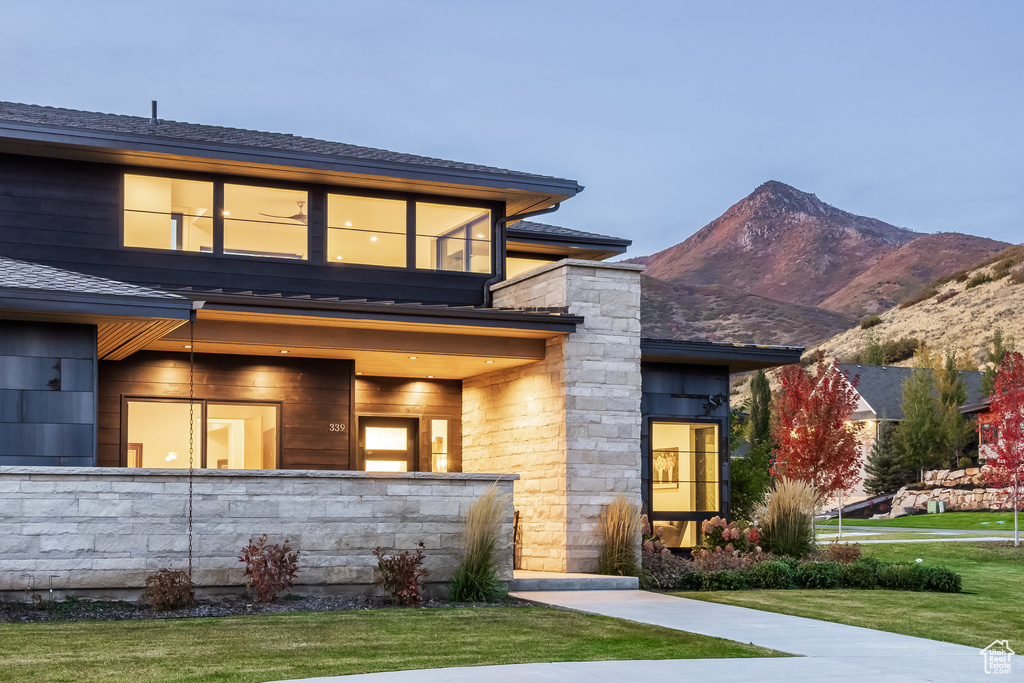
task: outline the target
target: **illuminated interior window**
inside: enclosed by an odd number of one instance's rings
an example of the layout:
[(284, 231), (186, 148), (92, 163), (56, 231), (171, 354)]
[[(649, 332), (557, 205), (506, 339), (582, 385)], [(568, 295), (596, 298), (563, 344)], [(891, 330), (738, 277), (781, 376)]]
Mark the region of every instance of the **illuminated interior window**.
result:
[(431, 419), (431, 471), (436, 472), (448, 472), (448, 447), (449, 439), (448, 435), (449, 421), (444, 419)]
[(408, 447), (408, 432), (406, 428), (400, 427), (367, 427), (365, 431), (365, 449), (369, 451), (389, 450), (398, 451), (405, 451)]
[(213, 183), (126, 174), (124, 178), (124, 246), (142, 248), (197, 252), (213, 252)]
[(331, 194), (327, 200), (327, 258), (329, 263), (347, 263), (397, 267), (405, 267), (407, 263), (407, 205), (405, 201), (337, 195)]
[(669, 547), (696, 547), (699, 541), (698, 533), (701, 522), (693, 521), (664, 521), (655, 519), (651, 523), (654, 530), (662, 529), (661, 540)]
[(224, 254), (271, 258), (306, 259), (308, 250), (307, 226), (308, 222), (308, 196), (307, 192), (242, 185), (224, 184)]
[(718, 465), (718, 425), (710, 424), (667, 422), (653, 422), (651, 434), (652, 455), (651, 462), (652, 499), (651, 504), (653, 516), (660, 512), (717, 512), (719, 508), (718, 492), (719, 488)]
[(484, 209), (425, 203), (416, 203), (416, 267), (423, 269), (485, 273), (491, 272), (491, 215), (489, 210)]
[(367, 460), (366, 463), (365, 471), (370, 472), (407, 472), (407, 462), (404, 460)]
[[(189, 469), (189, 437), (190, 431), (189, 422), (190, 410), (188, 401), (128, 401), (127, 402), (127, 467), (164, 468)], [(192, 451), (195, 467), (201, 467), (202, 459), (202, 403), (194, 401), (192, 413), (195, 424), (191, 432), (193, 436)]]
[(508, 257), (506, 260), (506, 278), (510, 279), (519, 275), (555, 262), (551, 260), (514, 257)]
[(207, 411), (206, 469), (275, 469), (277, 465), (278, 419), (278, 406), (250, 404), (219, 404), (209, 403)]

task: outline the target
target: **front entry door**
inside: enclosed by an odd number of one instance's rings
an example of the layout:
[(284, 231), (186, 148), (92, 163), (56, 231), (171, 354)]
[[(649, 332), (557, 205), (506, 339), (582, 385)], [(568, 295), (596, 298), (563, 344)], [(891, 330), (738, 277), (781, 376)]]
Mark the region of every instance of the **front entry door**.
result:
[(364, 471), (391, 472), (416, 471), (416, 462), (418, 435), (418, 418), (359, 417), (359, 447), (360, 457)]

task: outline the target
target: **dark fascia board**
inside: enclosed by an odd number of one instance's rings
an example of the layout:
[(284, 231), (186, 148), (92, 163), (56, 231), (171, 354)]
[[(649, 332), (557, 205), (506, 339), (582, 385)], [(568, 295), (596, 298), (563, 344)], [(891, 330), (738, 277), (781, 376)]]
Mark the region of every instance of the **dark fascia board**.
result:
[(641, 356), (643, 361), (688, 364), (728, 366), (730, 374), (761, 369), (765, 369), (799, 362), (804, 349), (800, 347), (767, 346), (747, 344), (733, 344), (713, 342), (685, 341), (643, 338), (641, 342)]
[(485, 327), (542, 331), (565, 334), (573, 332), (585, 319), (581, 316), (562, 314), (558, 315), (491, 309), (429, 307), (419, 307), (380, 303), (342, 302), (338, 303), (289, 299), (276, 300), (271, 298), (193, 292), (188, 295), (203, 303), (202, 310), (306, 316), (316, 318), (326, 318)]
[(967, 403), (960, 406), (958, 411), (962, 414), (970, 414), (985, 413), (991, 411), (991, 397), (986, 397), (975, 403)]
[(323, 170), (335, 172), (439, 182), (569, 196), (577, 195), (584, 188), (574, 180), (430, 166), (401, 162), (357, 158), (185, 140), (175, 138), (116, 133), (0, 120), (0, 138), (104, 150), (123, 151), (226, 160), (277, 166)]
[(580, 235), (570, 235), (544, 234), (532, 231), (518, 230), (513, 226), (506, 228), (507, 240), (517, 242), (537, 244), (550, 244), (575, 248), (580, 248), (608, 250), (623, 254), (632, 243), (630, 239), (597, 236), (587, 237)]
[(0, 288), (0, 310), (93, 315), (98, 316), (167, 319), (181, 320), (188, 319), (193, 306), (192, 301), (184, 297), (175, 299), (74, 293), (55, 291)]

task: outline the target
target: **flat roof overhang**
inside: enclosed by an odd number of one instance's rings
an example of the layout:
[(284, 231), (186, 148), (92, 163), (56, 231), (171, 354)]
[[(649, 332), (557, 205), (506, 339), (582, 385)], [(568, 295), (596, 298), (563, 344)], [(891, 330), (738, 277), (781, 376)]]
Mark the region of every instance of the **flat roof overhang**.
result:
[(506, 250), (510, 252), (520, 252), (559, 256), (590, 260), (602, 260), (624, 254), (631, 244), (631, 240), (613, 238), (552, 235), (518, 230), (512, 225), (507, 228)]
[(185, 324), (188, 320), (193, 303), (186, 298), (165, 298), (90, 294), (27, 289), (1, 288), (0, 293), (0, 319), (97, 325), (97, 356), (103, 360), (120, 360)]
[(791, 347), (694, 341), (683, 341), (643, 338), (641, 342), (641, 361), (701, 365), (727, 366), (730, 374), (740, 373), (798, 363), (804, 350), (802, 347)]
[(374, 376), (451, 379), (461, 379), (543, 360), (547, 338), (570, 334), (583, 319), (572, 315), (470, 308), (464, 309), (379, 303), (301, 301), (244, 296), (195, 293), (203, 302), (197, 313), (193, 344), (188, 326), (177, 329), (144, 347), (151, 350), (183, 352), (191, 342), (195, 352), (271, 356), (286, 353), (293, 356), (355, 360), (357, 372)]
[(0, 152), (124, 165), (342, 185), (362, 188), (434, 194), (505, 202), (507, 216), (549, 207), (574, 196), (584, 189), (576, 181), (551, 177), (444, 167), (403, 162), (271, 149), (249, 146), (194, 141), (156, 135), (143, 135), (7, 121), (0, 121)]

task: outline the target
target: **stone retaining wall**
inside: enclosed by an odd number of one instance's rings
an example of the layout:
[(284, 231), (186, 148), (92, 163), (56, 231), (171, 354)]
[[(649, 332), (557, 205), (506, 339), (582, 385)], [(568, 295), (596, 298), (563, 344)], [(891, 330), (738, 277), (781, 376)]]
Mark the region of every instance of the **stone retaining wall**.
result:
[(1012, 495), (1005, 489), (986, 487), (986, 472), (980, 468), (966, 468), (957, 470), (943, 470), (925, 471), (924, 476), (924, 483), (927, 488), (903, 488), (898, 491), (892, 502), (890, 517), (902, 516), (906, 509), (926, 509), (928, 502), (933, 500), (945, 502), (947, 511), (995, 510), (1004, 511), (1013, 509)]
[[(243, 586), (243, 565), (236, 559), (245, 543), (265, 533), (277, 544), (287, 537), (300, 554), (297, 583), (306, 586), (345, 586), (357, 592), (371, 592), (376, 561), (371, 553), (376, 546), (410, 550), (423, 540), (430, 583), (446, 585), (463, 552), (463, 518), (470, 505), (493, 483), (510, 494), (516, 475), (411, 473), (391, 474), (340, 471), (198, 471), (194, 480), (194, 580), (198, 587)], [(48, 587), (51, 575), (56, 589), (139, 589), (148, 574), (161, 567), (187, 568), (188, 475), (178, 470), (132, 470), (117, 468), (0, 467), (0, 591)], [(512, 509), (509, 505), (498, 552), (502, 581), (512, 579)]]

